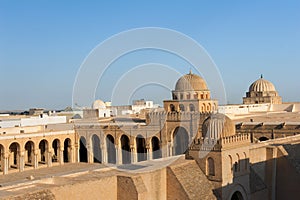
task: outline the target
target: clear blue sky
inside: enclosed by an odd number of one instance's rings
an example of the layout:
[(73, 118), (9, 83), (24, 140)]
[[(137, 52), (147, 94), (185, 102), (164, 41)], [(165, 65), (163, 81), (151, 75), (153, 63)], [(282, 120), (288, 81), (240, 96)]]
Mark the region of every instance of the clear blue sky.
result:
[[(133, 28), (153, 26), (173, 29), (181, 32), (193, 38), (205, 48), (218, 66), (224, 81), (229, 103), (240, 103), (250, 83), (257, 79), (262, 73), (266, 79), (271, 80), (285, 101), (300, 101), (299, 87), (300, 59), (300, 1), (176, 1), (107, 1), (106, 3), (98, 1), (29, 1), (0, 0), (0, 110), (9, 109), (27, 109), (31, 107), (62, 108), (72, 104), (72, 89), (77, 71), (84, 59), (92, 49), (102, 41), (114, 34)], [(105, 98), (105, 94), (98, 94), (98, 98)]]

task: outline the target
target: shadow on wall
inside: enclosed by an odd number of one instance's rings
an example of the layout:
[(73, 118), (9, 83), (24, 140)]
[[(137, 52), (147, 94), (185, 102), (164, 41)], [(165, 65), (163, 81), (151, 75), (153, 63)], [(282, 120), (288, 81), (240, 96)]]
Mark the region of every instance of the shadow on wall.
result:
[[(285, 144), (285, 145), (273, 147), (277, 149), (277, 158), (273, 158), (263, 162), (251, 163), (246, 173), (240, 173), (235, 162), (232, 166), (232, 170), (233, 176), (232, 183), (222, 187), (216, 187), (213, 192), (217, 199), (243, 200), (252, 199), (274, 199), (278, 200), (295, 199), (299, 199), (300, 193), (300, 144)], [(249, 163), (249, 160), (241, 160), (240, 163)]]

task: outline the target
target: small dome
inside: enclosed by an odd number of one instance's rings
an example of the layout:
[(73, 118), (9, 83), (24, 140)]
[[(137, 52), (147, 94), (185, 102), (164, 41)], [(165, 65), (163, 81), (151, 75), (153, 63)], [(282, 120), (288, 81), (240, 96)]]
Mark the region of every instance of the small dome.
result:
[(193, 73), (191, 71), (190, 73), (185, 75), (178, 79), (178, 80), (176, 84), (175, 89), (177, 91), (185, 91), (192, 90), (199, 91), (204, 90), (208, 90), (208, 88), (204, 79), (199, 76), (195, 74), (191, 74)]
[(249, 92), (267, 92), (276, 91), (275, 87), (274, 86), (270, 81), (263, 79), (262, 75), (261, 78), (257, 80), (253, 83), (251, 84), (249, 88)]
[(105, 103), (101, 100), (95, 100), (92, 106), (93, 109), (106, 109), (106, 107)]
[(225, 115), (223, 114), (218, 113), (216, 114), (211, 114), (203, 123), (202, 130), (202, 134), (204, 138), (217, 139), (224, 137), (235, 135), (235, 125), (231, 119)]

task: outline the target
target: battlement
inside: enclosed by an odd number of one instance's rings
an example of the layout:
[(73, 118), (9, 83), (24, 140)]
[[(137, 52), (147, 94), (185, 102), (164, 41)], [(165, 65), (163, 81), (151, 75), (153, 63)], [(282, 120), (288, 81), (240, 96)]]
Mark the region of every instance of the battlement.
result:
[(223, 148), (230, 147), (237, 145), (242, 145), (249, 144), (251, 143), (251, 139), (250, 134), (237, 134), (239, 135), (235, 135), (221, 138), (220, 142)]
[(162, 121), (186, 121), (198, 119), (205, 119), (211, 112), (172, 112), (151, 112), (149, 113), (148, 114), (149, 120), (153, 123), (157, 122), (157, 124), (159, 120)]

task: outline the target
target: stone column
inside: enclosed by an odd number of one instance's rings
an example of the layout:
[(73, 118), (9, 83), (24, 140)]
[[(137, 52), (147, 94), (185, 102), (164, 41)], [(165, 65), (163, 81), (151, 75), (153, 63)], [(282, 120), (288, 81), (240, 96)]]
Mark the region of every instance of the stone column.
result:
[(18, 153), (19, 159), (18, 165), (19, 169), (20, 172), (24, 171), (25, 163), (25, 158), (24, 160), (25, 152), (23, 151), (21, 151)]
[(136, 147), (135, 149), (132, 145), (130, 148), (131, 152), (130, 151), (131, 155), (131, 163), (136, 163), (138, 159), (137, 160), (137, 156)]
[(120, 147), (117, 145), (115, 145), (116, 151), (116, 164), (122, 164), (122, 151), (121, 147)]
[(8, 174), (9, 164), (9, 155), (7, 153), (3, 153), (0, 155), (1, 157), (1, 167), (2, 173), (5, 174), (3, 175)]
[(35, 169), (39, 168), (38, 167), (38, 163), (39, 159), (38, 154), (39, 156), (39, 151), (38, 150), (34, 150), (33, 162), (34, 168)]
[(4, 165), (3, 168), (3, 174), (8, 174), (9, 166), (9, 156), (7, 155), (5, 155), (3, 165)]
[(94, 157), (92, 147), (92, 145), (87, 145), (87, 149), (88, 163), (94, 163)]
[(45, 152), (46, 154), (46, 158), (47, 166), (50, 167), (52, 166), (52, 161), (53, 149), (51, 148), (52, 149), (48, 149), (50, 150)]
[(75, 163), (76, 161), (74, 152), (75, 150), (75, 146), (73, 145), (71, 145), (68, 149), (69, 162), (71, 163)]
[(153, 159), (153, 155), (152, 148), (148, 147), (146, 148), (147, 150), (147, 160), (152, 160)]
[(102, 161), (100, 162), (104, 163), (107, 163), (108, 162), (107, 159), (107, 147), (106, 149), (105, 145), (102, 145), (100, 146), (101, 150)]
[(60, 165), (63, 165), (64, 163), (64, 149), (62, 148), (60, 148), (58, 153), (59, 155), (58, 160)]

